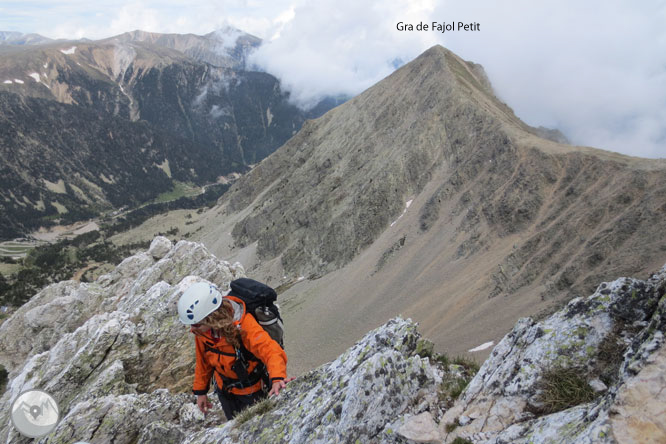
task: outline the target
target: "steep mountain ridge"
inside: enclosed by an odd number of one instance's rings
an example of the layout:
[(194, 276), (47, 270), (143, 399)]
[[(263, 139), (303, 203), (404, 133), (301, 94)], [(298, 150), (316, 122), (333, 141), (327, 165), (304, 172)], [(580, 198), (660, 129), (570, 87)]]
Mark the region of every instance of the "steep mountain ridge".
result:
[[(285, 295), (301, 309), (289, 320), (303, 326), (303, 337), (297, 347), (310, 367), (322, 362), (315, 350), (319, 347), (330, 351), (329, 360), (362, 331), (368, 320), (381, 323), (401, 312), (418, 320), (439, 348), (459, 353), (490, 340), (498, 340), (521, 315), (535, 314), (565, 299), (590, 293), (595, 283), (622, 273), (643, 276), (660, 265), (665, 256), (666, 161), (633, 158), (592, 148), (563, 145), (542, 138), (493, 95), (478, 66), (468, 63), (442, 47), (434, 47), (363, 93), (316, 120), (307, 122), (298, 134), (235, 184), (202, 224), (201, 238), (217, 255), (241, 259), (251, 274), (277, 285), (297, 283)], [(314, 336), (319, 339), (315, 346), (307, 341)], [(318, 313), (327, 312), (325, 321)]]
[(231, 27), (226, 27), (202, 36), (191, 34), (168, 34), (152, 33), (138, 30), (122, 34), (108, 39), (113, 41), (128, 42), (144, 42), (176, 50), (198, 61), (220, 67), (241, 69), (245, 68), (247, 56), (251, 50), (261, 45), (261, 39)]
[[(0, 324), (0, 363), (8, 372), (7, 388), (0, 396), (3, 405), (10, 405), (21, 393), (35, 388), (52, 394), (60, 408), (60, 422), (50, 435), (37, 439), (41, 444), (74, 442), (157, 443), (263, 442), (318, 443), (341, 442), (395, 443), (425, 442), (448, 443), (459, 437), (486, 444), (542, 442), (577, 443), (661, 442), (666, 434), (663, 417), (666, 358), (666, 266), (645, 281), (625, 277), (601, 284), (591, 296), (573, 300), (557, 313), (541, 321), (522, 318), (494, 349), (478, 373), (468, 361), (438, 356), (413, 322), (397, 317), (368, 332), (333, 360), (303, 374), (293, 371), (294, 349), (290, 342), (302, 332), (299, 324), (285, 323), (290, 375), (298, 376), (278, 396), (271, 399), (227, 422), (216, 399), (206, 417), (198, 411), (191, 390), (195, 358), (193, 337), (177, 318), (177, 300), (193, 282), (212, 282), (225, 292), (231, 280), (245, 276), (244, 266), (216, 258), (201, 244), (156, 237), (148, 250), (127, 258), (111, 272), (90, 283), (66, 281), (48, 286)], [(553, 368), (567, 375), (573, 370), (585, 398), (566, 397), (554, 412), (545, 408), (551, 400), (547, 387)], [(21, 436), (10, 421), (10, 409), (0, 410), (0, 440), (24, 444), (35, 440)], [(283, 304), (282, 313), (289, 315), (300, 308)]]

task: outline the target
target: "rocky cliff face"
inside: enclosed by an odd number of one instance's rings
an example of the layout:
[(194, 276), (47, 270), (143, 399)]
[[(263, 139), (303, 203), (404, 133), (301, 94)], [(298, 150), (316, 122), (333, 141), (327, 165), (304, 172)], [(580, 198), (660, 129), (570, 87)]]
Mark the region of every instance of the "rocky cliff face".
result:
[(239, 34), (235, 45), (224, 40), (219, 33), (206, 36), (180, 36), (135, 32), (96, 42), (59, 42), (36, 46), (5, 48), (0, 65), (0, 155), (3, 159), (0, 206), (4, 215), (0, 230), (0, 236), (10, 237), (56, 218), (82, 219), (111, 206), (131, 205), (170, 189), (174, 180), (205, 184), (231, 172), (243, 172), (279, 147), (299, 129), (305, 119), (304, 113), (289, 103), (277, 80), (268, 74), (244, 70), (244, 59), (249, 49), (258, 43), (257, 39)]
[[(422, 338), (412, 322), (397, 317), (370, 333), (335, 360), (296, 378), (278, 397), (262, 403), (234, 421), (225, 422), (218, 405), (205, 419), (196, 409), (189, 387), (193, 370), (193, 340), (177, 319), (174, 306), (183, 289), (202, 278), (227, 289), (229, 281), (244, 274), (243, 266), (218, 260), (200, 244), (182, 241), (175, 245), (163, 238), (155, 238), (149, 251), (128, 258), (113, 271), (90, 284), (64, 282), (47, 287), (0, 326), (0, 361), (9, 371), (9, 383), (0, 401), (7, 406), (22, 391), (36, 387), (51, 393), (59, 403), (63, 418), (54, 432), (38, 441), (43, 443), (98, 442), (134, 443), (285, 442), (375, 442), (380, 443), (451, 442), (456, 437), (487, 443), (522, 442), (660, 442), (666, 434), (663, 421), (666, 314), (666, 267), (646, 281), (624, 278), (600, 285), (592, 296), (571, 301), (563, 310), (541, 322), (523, 318), (499, 344), (456, 401), (450, 383), (465, 384), (467, 370), (432, 353), (432, 344)], [(590, 398), (559, 407), (559, 411), (547, 412), (546, 379), (553, 368), (560, 370), (575, 369)], [(0, 439), (9, 442), (27, 442), (9, 424), (8, 410), (0, 413)], [(287, 325), (287, 336), (298, 329)]]

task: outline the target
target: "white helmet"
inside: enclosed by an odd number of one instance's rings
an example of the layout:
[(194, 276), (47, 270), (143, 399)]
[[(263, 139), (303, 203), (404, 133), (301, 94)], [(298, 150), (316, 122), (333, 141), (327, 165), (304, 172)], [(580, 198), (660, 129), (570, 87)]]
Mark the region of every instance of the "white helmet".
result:
[(221, 306), (222, 300), (222, 295), (215, 286), (206, 282), (199, 282), (192, 285), (183, 293), (178, 302), (178, 312), (180, 321), (184, 324), (188, 325), (197, 323)]

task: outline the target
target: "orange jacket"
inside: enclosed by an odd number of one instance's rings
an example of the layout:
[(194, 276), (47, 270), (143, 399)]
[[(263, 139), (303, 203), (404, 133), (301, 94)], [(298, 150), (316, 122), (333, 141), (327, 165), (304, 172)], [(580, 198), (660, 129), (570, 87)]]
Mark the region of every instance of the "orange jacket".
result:
[[(195, 395), (204, 395), (208, 393), (211, 376), (215, 374), (216, 381), (219, 388), (223, 388), (224, 384), (221, 374), (230, 379), (238, 379), (238, 376), (231, 368), (235, 361), (235, 348), (223, 338), (214, 339), (209, 331), (204, 334), (191, 330), (195, 335), (196, 358), (195, 373), (193, 391)], [(245, 347), (253, 354), (264, 363), (268, 371), (271, 382), (286, 379), (287, 355), (277, 342), (273, 340), (265, 330), (260, 326), (252, 315), (247, 315), (244, 302), (239, 298), (232, 296), (224, 296), (229, 300), (238, 304), (235, 308), (234, 324), (239, 326), (245, 334), (241, 335)], [(261, 389), (263, 383), (260, 381), (254, 385), (246, 388), (232, 388), (231, 393), (241, 395), (253, 393)], [(251, 359), (248, 363), (248, 374), (260, 363)], [(206, 345), (223, 353), (221, 354), (206, 350)]]

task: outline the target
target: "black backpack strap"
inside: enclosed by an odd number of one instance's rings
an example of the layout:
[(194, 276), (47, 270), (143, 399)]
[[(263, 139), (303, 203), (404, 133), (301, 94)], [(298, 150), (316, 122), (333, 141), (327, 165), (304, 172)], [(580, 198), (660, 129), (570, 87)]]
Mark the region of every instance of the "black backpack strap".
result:
[(224, 384), (221, 390), (224, 392), (230, 392), (231, 389), (236, 388), (240, 389), (254, 386), (257, 383), (262, 380), (266, 381), (265, 374), (266, 376), (265, 367), (262, 362), (251, 372), (250, 372), (245, 379), (237, 379), (229, 378), (222, 374), (217, 372), (221, 378)]
[(220, 355), (226, 356), (230, 356), (234, 357), (237, 355), (233, 353), (226, 353), (214, 348), (208, 344), (205, 344), (205, 351), (209, 351)]
[[(225, 356), (232, 356), (236, 358), (231, 368), (238, 376), (238, 379), (230, 378), (216, 371), (224, 383), (221, 391), (228, 392), (233, 388), (246, 388), (254, 385), (263, 380), (268, 387), (269, 379), (267, 369), (264, 363), (248, 350), (243, 343), (239, 332), (239, 339), (240, 347), (235, 348), (235, 353), (226, 353), (216, 349), (205, 343), (205, 350)], [(258, 363), (252, 371), (248, 373), (249, 361), (257, 361)]]

